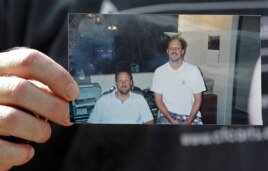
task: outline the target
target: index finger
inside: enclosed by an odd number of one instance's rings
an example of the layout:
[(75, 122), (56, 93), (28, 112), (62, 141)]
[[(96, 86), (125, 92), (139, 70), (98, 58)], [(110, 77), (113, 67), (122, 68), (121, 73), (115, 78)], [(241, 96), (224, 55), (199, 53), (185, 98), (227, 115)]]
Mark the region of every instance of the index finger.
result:
[(77, 84), (69, 73), (61, 66), (51, 59), (46, 55), (36, 50), (24, 48), (18, 48), (20, 49), (13, 50), (8, 52), (0, 53), (0, 75), (11, 75), (21, 77), (25, 79), (30, 79), (37, 80), (48, 86), (55, 94), (64, 99), (70, 101), (75, 99), (79, 94), (79, 89)]

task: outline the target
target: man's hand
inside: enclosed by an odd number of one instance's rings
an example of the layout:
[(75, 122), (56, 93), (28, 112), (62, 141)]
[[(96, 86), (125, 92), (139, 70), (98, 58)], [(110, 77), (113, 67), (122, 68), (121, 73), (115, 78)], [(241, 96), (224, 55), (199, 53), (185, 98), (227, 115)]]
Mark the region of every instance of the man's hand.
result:
[(174, 125), (178, 125), (179, 123), (179, 122), (171, 117), (171, 120), (170, 118), (169, 122)]
[(192, 125), (192, 121), (189, 119), (188, 119), (182, 124), (185, 125)]
[[(37, 118), (32, 114), (37, 114), (49, 120), (65, 126), (71, 125), (69, 117), (69, 101), (74, 100), (79, 94), (79, 89), (76, 83), (66, 70), (41, 52), (30, 49), (22, 48), (0, 54), (0, 136), (5, 137), (12, 136), (39, 143), (43, 143), (49, 139), (51, 132), (51, 128), (48, 122), (42, 119)], [(14, 166), (24, 164), (32, 158), (34, 154), (34, 148), (27, 144), (10, 142), (0, 138), (0, 170), (7, 170)]]
[(171, 117), (167, 108), (163, 101), (163, 95), (158, 93), (154, 93), (155, 101), (157, 106), (160, 111), (168, 121), (172, 124), (178, 125), (179, 123), (179, 122)]

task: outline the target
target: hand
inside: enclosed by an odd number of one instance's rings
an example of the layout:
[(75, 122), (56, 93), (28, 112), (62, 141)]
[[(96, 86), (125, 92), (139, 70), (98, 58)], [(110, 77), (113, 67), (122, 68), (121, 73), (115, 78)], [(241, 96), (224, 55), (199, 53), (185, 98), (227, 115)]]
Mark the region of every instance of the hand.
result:
[(171, 117), (170, 123), (174, 125), (178, 125), (180, 123), (178, 121), (172, 118)]
[(185, 125), (192, 125), (192, 121), (188, 119), (182, 124)]
[[(0, 136), (5, 137), (11, 136), (39, 143), (43, 143), (49, 139), (51, 132), (51, 128), (49, 123), (32, 115), (32, 113), (38, 114), (42, 117), (46, 118), (49, 120), (65, 126), (71, 125), (69, 117), (69, 105), (68, 101), (75, 99), (79, 95), (79, 90), (77, 85), (73, 79), (66, 70), (41, 52), (30, 49), (22, 48), (0, 54)], [(33, 157), (34, 153), (33, 147), (27, 144), (10, 142), (0, 138), (0, 170), (7, 170), (14, 166), (23, 164), (27, 162)]]

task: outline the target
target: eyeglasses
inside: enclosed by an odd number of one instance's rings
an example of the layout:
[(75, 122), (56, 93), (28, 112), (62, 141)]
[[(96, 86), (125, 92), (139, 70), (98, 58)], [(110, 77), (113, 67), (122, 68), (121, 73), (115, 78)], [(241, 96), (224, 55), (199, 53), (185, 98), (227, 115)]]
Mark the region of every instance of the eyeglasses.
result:
[(182, 48), (176, 47), (172, 47), (168, 48), (170, 51), (178, 51)]

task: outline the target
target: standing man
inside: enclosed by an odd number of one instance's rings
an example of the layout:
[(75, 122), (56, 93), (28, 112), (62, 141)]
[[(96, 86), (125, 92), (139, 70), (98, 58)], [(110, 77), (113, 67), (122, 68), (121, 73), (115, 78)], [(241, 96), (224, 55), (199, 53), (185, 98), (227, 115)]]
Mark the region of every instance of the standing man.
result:
[(98, 100), (88, 120), (89, 123), (113, 124), (142, 124), (144, 123), (149, 124), (153, 124), (153, 117), (148, 105), (146, 101), (142, 95), (137, 94), (130, 91), (132, 87), (133, 83), (133, 78), (131, 73), (127, 71), (116, 72), (115, 78), (115, 82), (117, 89), (117, 91), (104, 95)]
[(153, 78), (152, 91), (154, 91), (155, 98), (156, 104), (159, 109), (161, 114), (158, 118), (157, 122), (161, 124), (186, 124), (184, 125), (198, 124), (198, 125), (202, 124), (201, 115), (199, 111), (201, 105), (202, 99), (202, 92), (206, 90), (203, 79), (199, 70), (197, 67), (184, 61), (183, 59), (186, 52), (187, 42), (183, 38), (176, 36), (169, 38), (168, 44), (167, 53), (169, 57), (169, 61), (165, 64), (157, 68), (154, 74)]

